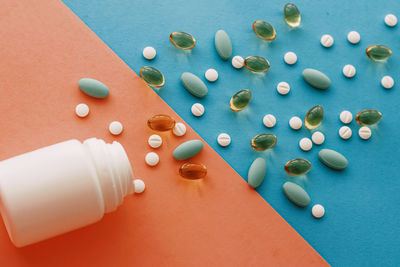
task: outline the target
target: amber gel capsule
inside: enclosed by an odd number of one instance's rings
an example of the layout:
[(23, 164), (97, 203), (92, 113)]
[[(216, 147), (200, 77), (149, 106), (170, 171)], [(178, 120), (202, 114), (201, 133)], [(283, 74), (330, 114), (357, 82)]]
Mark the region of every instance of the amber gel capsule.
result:
[(202, 164), (190, 163), (186, 163), (182, 165), (179, 170), (179, 174), (184, 178), (193, 180), (200, 179), (206, 176), (207, 172), (207, 170), (206, 166)]
[(159, 114), (154, 116), (149, 119), (148, 118), (147, 124), (150, 128), (156, 131), (166, 131), (171, 130), (174, 128), (175, 124), (175, 120), (171, 117), (168, 115)]

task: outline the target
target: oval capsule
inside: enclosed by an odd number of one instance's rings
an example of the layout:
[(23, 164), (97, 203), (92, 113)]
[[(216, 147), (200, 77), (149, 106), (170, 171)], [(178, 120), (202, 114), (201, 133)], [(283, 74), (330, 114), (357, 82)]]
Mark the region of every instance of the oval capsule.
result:
[(226, 61), (227, 60), (232, 56), (232, 45), (231, 40), (227, 33), (223, 30), (218, 30), (215, 35), (215, 47), (219, 56), (224, 60)]
[(249, 56), (244, 60), (244, 64), (245, 68), (252, 72), (256, 73), (260, 73), (268, 71), (270, 67), (270, 64), (268, 60), (262, 57), (258, 56)]
[(139, 73), (139, 76), (150, 86), (158, 88), (162, 87), (164, 85), (165, 81), (163, 74), (158, 70), (155, 68), (149, 66), (145, 66), (143, 67), (142, 67)]
[(299, 26), (301, 22), (301, 16), (300, 12), (297, 7), (297, 6), (291, 3), (287, 3), (284, 7), (283, 13), (285, 22), (286, 22), (290, 27), (295, 28)]
[(267, 133), (263, 133), (265, 134), (260, 134), (254, 137), (251, 141), (251, 145), (253, 149), (260, 151), (264, 151), (272, 148), (276, 145), (277, 141), (277, 139), (275, 135)]
[(194, 180), (200, 179), (205, 177), (207, 173), (207, 167), (203, 164), (189, 163), (185, 163), (180, 167), (179, 172), (180, 176), (187, 179)]
[(231, 110), (234, 111), (240, 111), (244, 109), (249, 105), (251, 101), (252, 95), (251, 91), (247, 89), (243, 90), (242, 90), (236, 93), (231, 97), (229, 105)]
[(307, 113), (304, 120), (305, 126), (308, 129), (314, 129), (318, 127), (322, 122), (324, 114), (324, 110), (323, 110), (322, 106), (318, 105), (313, 107), (307, 112)]
[(261, 185), (265, 177), (266, 171), (266, 163), (264, 159), (260, 157), (256, 159), (255, 159), (251, 165), (248, 172), (248, 183), (251, 187), (255, 188)]
[(348, 165), (348, 160), (341, 154), (340, 153), (330, 149), (323, 149), (318, 153), (318, 157), (321, 162), (332, 169), (339, 170), (345, 169)]
[(311, 164), (308, 160), (299, 158), (297, 159), (293, 159), (287, 162), (284, 167), (285, 170), (289, 175), (298, 176), (307, 174), (310, 170), (311, 168)]
[(292, 182), (286, 182), (283, 186), (283, 191), (286, 196), (290, 201), (298, 206), (303, 207), (305, 207), (309, 205), (311, 200), (307, 192), (300, 186)]
[(193, 74), (188, 72), (184, 72), (181, 76), (181, 81), (185, 89), (194, 96), (200, 98), (202, 98), (206, 96), (208, 92), (208, 89), (204, 83), (200, 78)]
[(391, 56), (392, 52), (391, 49), (383, 45), (371, 45), (366, 49), (366, 53), (369, 58), (375, 61), (382, 61), (387, 59)]
[(175, 120), (171, 117), (168, 115), (161, 114), (153, 116), (149, 120), (148, 118), (147, 124), (150, 129), (157, 131), (168, 131), (174, 128), (175, 124)]
[(324, 90), (328, 89), (331, 85), (331, 81), (328, 76), (327, 76), (323, 73), (317, 70), (313, 69), (305, 69), (302, 74), (303, 79), (311, 86), (317, 89)]
[(97, 98), (104, 98), (108, 96), (109, 92), (109, 91), (108, 87), (99, 81), (94, 79), (88, 78), (82, 78), (81, 80), (80, 78), (78, 85), (81, 91), (90, 96)]
[(192, 140), (184, 142), (178, 146), (178, 148), (177, 146), (173, 152), (173, 157), (176, 159), (181, 160), (185, 160), (193, 157), (199, 153), (203, 148), (203, 142), (200, 140)]
[(380, 113), (379, 111), (372, 109), (367, 109), (369, 110), (364, 110), (358, 113), (355, 118), (356, 122), (361, 125), (365, 126), (369, 126), (377, 124), (381, 121), (382, 117), (381, 111)]
[(176, 47), (183, 50), (189, 50), (195, 47), (196, 43), (196, 42), (195, 38), (191, 35), (187, 33), (181, 31), (178, 31), (171, 33), (169, 39), (172, 44)]
[(264, 40), (271, 41), (275, 39), (276, 37), (276, 32), (273, 26), (269, 23), (264, 21), (258, 20), (252, 24), (253, 32), (260, 38)]

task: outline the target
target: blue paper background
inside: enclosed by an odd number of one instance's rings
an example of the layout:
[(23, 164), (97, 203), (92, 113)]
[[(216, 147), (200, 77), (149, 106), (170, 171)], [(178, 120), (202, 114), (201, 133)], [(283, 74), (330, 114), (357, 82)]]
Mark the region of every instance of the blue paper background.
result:
[[(143, 65), (153, 66), (163, 72), (166, 78), (166, 84), (158, 94), (179, 114), (245, 179), (251, 162), (258, 156), (266, 158), (268, 166), (266, 181), (256, 190), (333, 266), (400, 266), (400, 219), (399, 132), (399, 85), (388, 91), (379, 86), (383, 75), (390, 75), (399, 83), (400, 41), (399, 25), (391, 29), (383, 23), (384, 16), (390, 12), (400, 16), (400, 1), (310, 1), (295, 1), (302, 14), (302, 26), (297, 29), (290, 29), (283, 20), (282, 9), (285, 1), (246, 1), (212, 0), (192, 1), (76, 0), (63, 0), (69, 7), (137, 73)], [(264, 75), (253, 74), (245, 69), (237, 70), (219, 58), (214, 48), (213, 38), (217, 29), (223, 29), (230, 35), (233, 45), (233, 54), (242, 56), (257, 55), (267, 57), (271, 63), (271, 69)], [(326, 136), (326, 142), (320, 147), (316, 146), (309, 152), (302, 152), (297, 144), (301, 138), (312, 136), (308, 130), (292, 131), (288, 125), (289, 118), (295, 115), (303, 118), (308, 109), (320, 103), (325, 109), (325, 118), (320, 129)], [(350, 140), (344, 141), (338, 135), (338, 130), (342, 125), (338, 118), (340, 111), (347, 109), (354, 115), (362, 109), (375, 108), (383, 112), (383, 120), (373, 131), (372, 139), (365, 141), (361, 140), (357, 133), (359, 126), (353, 121), (350, 125), (354, 133)], [(305, 209), (297, 208), (283, 196), (281, 186), (286, 180), (294, 180), (305, 187), (312, 199), (312, 204), (320, 203), (326, 207), (326, 216), (320, 220), (314, 219), (311, 214), (311, 205)], [(332, 148), (344, 154), (350, 162), (349, 167), (343, 172), (332, 171), (318, 162), (317, 153), (322, 148)], [(202, 78), (210, 90), (206, 98), (199, 100), (190, 95), (180, 84), (180, 74), (186, 70)], [(308, 67), (319, 69), (331, 77), (332, 85), (326, 92), (316, 91), (305, 84), (301, 77), (302, 70)], [(294, 179), (287, 176), (282, 167), (288, 160), (298, 157), (307, 158), (312, 164), (312, 169), (306, 177)], [(186, 52), (173, 47), (168, 39), (170, 32), (181, 30), (190, 33), (197, 39), (197, 45), (192, 51)], [(278, 138), (278, 144), (272, 151), (254, 152), (249, 144), (252, 137), (263, 132), (273, 132)], [(237, 91), (247, 88), (253, 92), (252, 104), (245, 110), (237, 113), (230, 111), (228, 105), (230, 97)], [(277, 32), (277, 39), (270, 43), (257, 38), (250, 27), (255, 20), (264, 20), (273, 24)], [(365, 47), (379, 43), (391, 47), (393, 54), (387, 63), (372, 62), (365, 54)], [(216, 138), (220, 132), (228, 132), (232, 138), (232, 145), (224, 149), (217, 145)], [(190, 113), (190, 106), (196, 102), (201, 102), (207, 110), (203, 117), (197, 118)], [(266, 113), (274, 113), (278, 121), (276, 127), (268, 129), (263, 126), (262, 119)], [(357, 75), (352, 79), (346, 79), (342, 74), (342, 66), (353, 63), (357, 70)], [(216, 83), (205, 82), (204, 72), (209, 68), (216, 68), (220, 76)], [(158, 56), (152, 61), (145, 60), (141, 53), (144, 46), (154, 46)], [(292, 89), (289, 95), (281, 96), (275, 91), (279, 81), (288, 81)], [(330, 33), (335, 39), (335, 45), (328, 49), (321, 46), (319, 40), (324, 33)], [(294, 51), (298, 57), (297, 65), (289, 66), (283, 62), (283, 55), (288, 51)], [(361, 34), (361, 42), (354, 46), (346, 40), (347, 32), (355, 30)]]

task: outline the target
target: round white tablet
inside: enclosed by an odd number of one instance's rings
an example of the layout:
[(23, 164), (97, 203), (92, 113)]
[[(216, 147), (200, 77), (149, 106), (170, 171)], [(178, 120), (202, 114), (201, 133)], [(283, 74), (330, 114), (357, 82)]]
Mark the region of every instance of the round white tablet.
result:
[(154, 152), (150, 152), (146, 154), (145, 158), (145, 162), (150, 166), (154, 166), (158, 164), (159, 162), (159, 157), (157, 153)]
[(140, 179), (135, 179), (134, 181), (133, 179), (134, 187), (134, 192), (140, 194), (138, 193), (142, 193), (145, 189), (145, 183)]
[(223, 147), (224, 147), (228, 146), (231, 142), (231, 138), (228, 134), (224, 133), (222, 133), (218, 135), (217, 140), (218, 144)]
[(297, 55), (293, 52), (287, 52), (284, 56), (284, 60), (287, 64), (292, 65), (296, 63), (297, 61)]
[(381, 80), (381, 85), (386, 89), (391, 89), (394, 85), (394, 79), (390, 76), (384, 76)]
[(387, 14), (389, 15), (386, 15), (384, 20), (386, 25), (390, 27), (392, 27), (396, 26), (397, 22), (397, 18), (396, 16), (392, 14)]
[(244, 59), (240, 56), (234, 56), (232, 59), (232, 66), (237, 69), (239, 69), (243, 67), (244, 65), (243, 66), (244, 62)]
[(284, 95), (288, 94), (290, 91), (290, 85), (286, 82), (280, 82), (277, 86), (277, 90), (279, 94)]
[(151, 60), (155, 58), (156, 54), (156, 50), (152, 47), (148, 46), (150, 47), (145, 47), (143, 50), (143, 54), (144, 58), (148, 59), (146, 60)]
[(266, 127), (270, 128), (274, 127), (276, 123), (276, 119), (274, 115), (270, 114), (268, 114), (263, 117), (263, 123)]
[(341, 138), (345, 140), (349, 139), (352, 135), (352, 130), (347, 126), (342, 126), (339, 130), (339, 134)]
[(319, 145), (320, 145), (325, 141), (325, 137), (323, 133), (318, 131), (313, 133), (311, 138), (314, 144)]
[(359, 43), (360, 39), (360, 34), (356, 31), (352, 31), (348, 33), (347, 37), (348, 41), (352, 44), (356, 44)]
[(299, 143), (300, 148), (304, 151), (308, 151), (311, 150), (312, 146), (312, 142), (311, 139), (307, 138), (302, 138)]
[(370, 128), (365, 126), (364, 126), (360, 128), (358, 133), (359, 133), (360, 138), (366, 140), (370, 138), (372, 133), (371, 132)]
[(199, 117), (203, 115), (205, 110), (205, 109), (203, 105), (199, 103), (196, 103), (192, 105), (191, 110), (192, 114), (197, 117)]
[(114, 121), (110, 123), (109, 128), (110, 133), (114, 135), (120, 135), (123, 130), (123, 124), (122, 126), (121, 122), (117, 121)]
[(82, 118), (87, 116), (89, 113), (89, 109), (88, 105), (87, 105), (83, 103), (79, 104), (78, 104), (75, 109), (75, 112), (78, 117), (82, 117)]
[(179, 122), (177, 123), (176, 123), (173, 129), (173, 134), (177, 136), (181, 136), (185, 135), (186, 131), (186, 127), (184, 123)]
[(302, 126), (302, 121), (299, 117), (295, 116), (293, 117), (289, 120), (289, 124), (291, 128), (295, 130), (299, 130)]
[(319, 204), (317, 204), (312, 207), (312, 215), (316, 218), (320, 218), (324, 216), (325, 210), (323, 206)]
[(327, 48), (331, 47), (334, 43), (334, 40), (332, 36), (328, 34), (324, 34), (321, 38), (320, 43), (321, 41), (321, 45)]
[(214, 69), (208, 69), (205, 73), (205, 78), (210, 82), (215, 82), (218, 78), (218, 72)]
[(354, 77), (356, 73), (356, 70), (354, 66), (350, 64), (343, 66), (343, 73), (345, 77), (350, 78)]
[(157, 148), (161, 146), (162, 144), (162, 140), (161, 136), (157, 135), (158, 134), (154, 134), (149, 137), (148, 142), (149, 146), (153, 148)]
[(353, 117), (352, 113), (349, 111), (345, 110), (340, 113), (340, 121), (345, 124), (349, 124), (352, 121)]

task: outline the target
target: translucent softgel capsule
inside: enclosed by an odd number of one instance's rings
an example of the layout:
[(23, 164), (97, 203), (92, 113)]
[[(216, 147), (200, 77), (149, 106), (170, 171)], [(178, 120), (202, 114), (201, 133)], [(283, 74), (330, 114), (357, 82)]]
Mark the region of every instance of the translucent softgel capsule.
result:
[(252, 93), (248, 89), (244, 89), (234, 94), (230, 100), (230, 104), (229, 105), (231, 110), (234, 111), (240, 111), (244, 109), (248, 106), (250, 102), (252, 97)]
[(308, 161), (304, 159), (292, 159), (285, 164), (284, 168), (286, 172), (290, 175), (297, 176), (304, 175), (310, 171), (311, 167), (311, 163)]
[(178, 31), (171, 33), (169, 39), (174, 46), (181, 49), (186, 50), (188, 50), (194, 48), (196, 44), (196, 42), (195, 38), (191, 35), (187, 33), (179, 31)]
[(158, 88), (163, 86), (165, 82), (165, 80), (163, 74), (158, 70), (152, 67), (148, 66), (145, 66), (140, 70), (139, 74), (142, 79), (150, 86)]
[(179, 170), (179, 174), (184, 178), (193, 180), (200, 179), (206, 176), (207, 172), (207, 170), (206, 166), (202, 164), (190, 163), (186, 163), (182, 165)]
[(289, 26), (294, 28), (299, 26), (301, 22), (301, 15), (298, 9), (295, 5), (291, 3), (287, 3), (284, 7), (283, 13), (285, 21)]
[(323, 106), (318, 105), (313, 107), (307, 112), (304, 122), (305, 122), (305, 127), (308, 129), (314, 129), (318, 127), (321, 123), (323, 119), (324, 111), (322, 107)]
[(252, 72), (265, 72), (269, 70), (270, 66), (270, 65), (269, 61), (262, 57), (258, 56), (250, 56), (245, 59), (244, 64), (245, 67)]
[(276, 32), (273, 26), (267, 22), (259, 20), (258, 20), (254, 22), (252, 26), (254, 33), (260, 38), (264, 40), (270, 41), (275, 39), (276, 35)]
[(251, 145), (253, 149), (260, 151), (264, 151), (272, 148), (276, 145), (277, 141), (277, 139), (275, 135), (271, 134), (263, 133), (265, 134), (260, 134), (254, 137), (251, 141)]
[(371, 109), (367, 109), (369, 110), (364, 110), (358, 113), (355, 118), (358, 124), (366, 126), (368, 126), (376, 124), (380, 122), (382, 118), (382, 116), (381, 112)]
[(370, 59), (377, 61), (382, 61), (387, 59), (391, 56), (392, 52), (391, 49), (383, 45), (371, 45), (366, 49), (366, 53)]
[(156, 131), (167, 131), (173, 129), (175, 125), (175, 120), (168, 115), (164, 115), (160, 114), (161, 115), (156, 115), (147, 120), (147, 124), (150, 128)]

